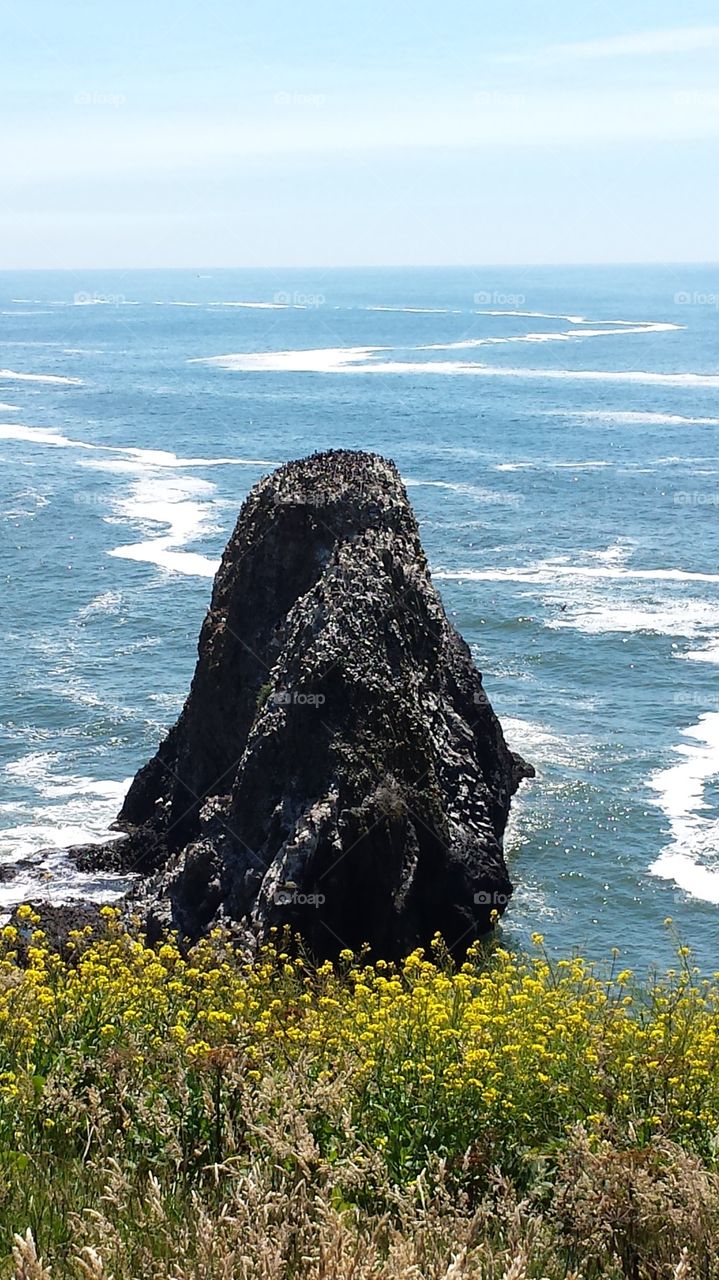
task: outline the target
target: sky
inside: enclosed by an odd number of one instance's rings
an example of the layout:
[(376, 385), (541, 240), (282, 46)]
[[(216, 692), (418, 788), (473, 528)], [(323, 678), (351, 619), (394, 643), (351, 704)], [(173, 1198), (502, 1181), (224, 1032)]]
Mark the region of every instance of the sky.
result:
[(0, 18), (0, 268), (219, 267), (716, 261), (719, 187), (719, 9), (716, 0), (432, 0), (56, 0), (7, 0)]

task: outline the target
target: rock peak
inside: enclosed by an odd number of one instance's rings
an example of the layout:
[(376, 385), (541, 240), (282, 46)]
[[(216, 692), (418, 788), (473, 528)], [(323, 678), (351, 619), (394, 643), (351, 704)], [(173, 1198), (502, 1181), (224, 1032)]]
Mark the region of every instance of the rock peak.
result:
[(489, 928), (493, 908), (501, 914), (512, 891), (501, 848), (512, 793), (532, 768), (508, 749), (467, 646), (448, 621), (430, 577), (415, 518), (395, 464), (373, 453), (333, 450), (285, 464), (259, 482), (244, 503), (215, 579), (211, 605), (201, 631), (196, 669), (184, 710), (150, 762), (136, 775), (119, 817), (127, 852), (148, 874), (137, 895), (149, 918), (194, 937), (223, 920), (249, 940), (263, 937), (272, 926), (290, 925), (321, 958), (368, 943), (376, 956), (397, 957), (441, 932), (456, 955)]

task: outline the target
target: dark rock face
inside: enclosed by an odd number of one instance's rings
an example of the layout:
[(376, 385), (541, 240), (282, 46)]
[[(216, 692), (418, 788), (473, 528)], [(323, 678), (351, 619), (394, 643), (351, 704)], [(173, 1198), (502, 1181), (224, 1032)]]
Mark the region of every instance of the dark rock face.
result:
[(262, 937), (272, 925), (291, 925), (320, 958), (369, 942), (375, 956), (397, 957), (441, 932), (456, 955), (489, 928), (492, 908), (502, 911), (512, 891), (501, 848), (512, 793), (533, 770), (508, 749), (466, 645), (448, 621), (430, 578), (415, 519), (396, 467), (376, 455), (334, 450), (286, 465), (256, 485), (243, 507), (216, 576), (210, 609), (201, 630), (197, 667), (183, 712), (151, 761), (136, 775), (119, 817), (123, 860), (149, 873), (135, 896), (152, 922), (172, 925), (193, 938), (218, 921), (234, 921), (244, 937)]
[(81, 931), (89, 926), (92, 931), (84, 945), (103, 934), (103, 923), (99, 906), (92, 903), (81, 903), (53, 904), (44, 901), (27, 903), (39, 918), (38, 925), (29, 925), (17, 915), (17, 907), (8, 921), (18, 930), (18, 956), (21, 964), (25, 964), (34, 929), (42, 929), (45, 934), (47, 946), (67, 959), (76, 953), (68, 948), (69, 936), (73, 931)]

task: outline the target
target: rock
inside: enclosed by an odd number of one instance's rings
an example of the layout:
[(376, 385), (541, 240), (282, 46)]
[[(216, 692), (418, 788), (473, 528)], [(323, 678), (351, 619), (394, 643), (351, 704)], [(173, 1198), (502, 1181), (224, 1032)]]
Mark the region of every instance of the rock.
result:
[(137, 846), (132, 844), (123, 832), (117, 838), (103, 842), (80, 845), (70, 847), (67, 852), (79, 870), (88, 873), (102, 872), (115, 875), (122, 875), (139, 871), (147, 873), (162, 865), (164, 854), (158, 850), (156, 859), (153, 855), (153, 848), (149, 845), (142, 855)]
[(244, 938), (262, 939), (272, 926), (291, 925), (321, 959), (368, 942), (374, 956), (398, 957), (440, 933), (457, 956), (489, 929), (492, 909), (502, 913), (512, 890), (501, 848), (511, 795), (533, 769), (508, 749), (467, 646), (450, 624), (430, 578), (414, 515), (395, 465), (374, 454), (334, 450), (282, 466), (255, 486), (245, 503), (223, 556), (199, 640), (198, 663), (184, 710), (155, 755), (136, 775), (119, 816), (123, 865), (149, 872), (133, 898), (155, 926), (170, 924), (194, 938), (218, 922), (232, 922)]
[(21, 964), (25, 962), (27, 949), (35, 929), (40, 929), (44, 932), (48, 948), (66, 958), (76, 954), (67, 948), (70, 932), (81, 931), (89, 925), (92, 929), (92, 935), (84, 940), (85, 947), (91, 939), (102, 935), (104, 928), (99, 905), (92, 903), (73, 902), (62, 904), (31, 900), (28, 904), (39, 918), (39, 923), (29, 925), (17, 915), (19, 908), (15, 908), (8, 923), (18, 929), (19, 939), (18, 953)]

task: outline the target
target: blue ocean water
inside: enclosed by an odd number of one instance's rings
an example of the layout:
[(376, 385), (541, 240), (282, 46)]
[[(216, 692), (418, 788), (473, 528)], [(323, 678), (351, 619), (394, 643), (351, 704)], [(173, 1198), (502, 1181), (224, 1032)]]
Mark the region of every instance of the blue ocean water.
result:
[(517, 892), (502, 926), (510, 944), (539, 929), (554, 950), (606, 957), (615, 944), (635, 967), (670, 963), (674, 942), (663, 922), (669, 915), (705, 969), (719, 968), (716, 925), (719, 908), (719, 422), (719, 268), (674, 267), (289, 271), (28, 272), (0, 274), (0, 570), (4, 587), (0, 708), (0, 908), (28, 895), (109, 897), (123, 884), (80, 877), (62, 858), (64, 844), (105, 835), (128, 781), (179, 711), (190, 680), (213, 571), (244, 496), (261, 475), (288, 458), (331, 446), (373, 448), (395, 459), (408, 485), (436, 581), (451, 617), (472, 647), (509, 742), (537, 766), (537, 776), (517, 797), (506, 844)]

